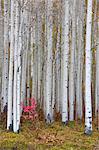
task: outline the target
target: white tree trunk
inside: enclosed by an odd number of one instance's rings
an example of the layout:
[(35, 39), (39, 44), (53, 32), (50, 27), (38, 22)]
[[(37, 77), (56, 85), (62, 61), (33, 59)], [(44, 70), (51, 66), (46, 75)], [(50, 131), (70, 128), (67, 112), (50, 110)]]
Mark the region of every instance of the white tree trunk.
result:
[(23, 10), (23, 18), (24, 16), (23, 21), (23, 38), (22, 43), (23, 41), (22, 57), (22, 70), (21, 79), (22, 77), (21, 84), (21, 103), (25, 103), (26, 106), (26, 78), (27, 64), (27, 55), (28, 43), (27, 36), (28, 24), (27, 26), (28, 20), (27, 22), (28, 18), (28, 15), (26, 10)]
[(3, 65), (4, 69), (4, 81), (1, 83), (5, 85), (2, 86), (4, 86), (3, 97), (2, 97), (4, 101), (3, 108), (6, 104), (8, 99), (8, 55), (9, 41), (9, 13), (8, 4), (8, 0), (4, 0), (4, 67)]
[(56, 86), (55, 77), (55, 58), (53, 58), (53, 64), (52, 77), (52, 121), (54, 121), (54, 116), (55, 106), (56, 94), (56, 90), (55, 86), (56, 88), (55, 84)]
[(53, 20), (52, 16), (53, 10), (52, 12), (53, 8), (53, 2), (52, 0), (48, 1), (50, 0), (46, 0), (47, 4), (47, 63), (46, 78), (46, 119), (47, 123), (51, 123), (52, 119), (52, 99), (51, 101), (52, 95), (51, 96), (52, 92), (51, 94), (52, 89), (52, 83), (51, 85), (52, 81), (52, 38), (53, 24)]
[(4, 77), (4, 73), (3, 75), (4, 69), (3, 65), (4, 59), (4, 43), (3, 45), (4, 37), (1, 35), (4, 35), (4, 25), (3, 12), (2, 13), (3, 8), (2, 10), (1, 0), (0, 1), (0, 96), (1, 102), (0, 100), (1, 107), (0, 111), (1, 110), (2, 113), (3, 109), (3, 101), (2, 97), (3, 93), (3, 88), (2, 87), (3, 83), (1, 83), (5, 81), (3, 79)]
[[(28, 54), (27, 67), (27, 98), (30, 98), (30, 51), (28, 49)], [(27, 103), (28, 103), (28, 102), (27, 101)]]
[(97, 120), (98, 126), (98, 131), (99, 129), (99, 23), (98, 21), (97, 34), (97, 42), (96, 55), (96, 92), (95, 105), (95, 112)]
[(60, 28), (60, 16), (58, 16), (58, 29), (57, 38), (57, 42), (55, 55), (55, 59), (56, 63), (55, 61), (56, 65), (55, 63), (56, 67), (55, 66), (56, 74), (56, 111), (59, 112), (60, 110), (61, 96), (60, 97), (61, 90), (60, 85), (61, 87), (61, 79), (60, 81), (61, 77), (61, 70), (60, 72), (61, 64), (61, 57), (60, 46), (61, 48), (60, 43), (61, 45), (60, 38), (61, 33)]
[(15, 42), (14, 57), (14, 86), (13, 93), (14, 91), (13, 96), (13, 131), (16, 132), (17, 132), (17, 80), (18, 66), (18, 48), (19, 34), (19, 4), (17, 0), (15, 4), (16, 8), (15, 21)]
[(85, 86), (85, 133), (87, 134), (91, 134), (92, 130), (92, 112), (91, 97), (91, 59), (92, 61), (91, 56), (91, 34), (92, 18), (92, 0), (88, 0), (87, 13), (86, 32), (86, 71)]
[[(30, 13), (28, 11), (27, 13), (27, 35), (26, 33), (27, 39), (27, 50), (26, 48), (27, 54), (27, 65), (26, 63), (27, 67), (26, 65), (27, 69), (26, 67), (27, 71), (27, 75), (26, 73), (27, 79), (27, 98), (30, 98), (30, 32), (29, 34), (30, 30), (30, 15), (29, 17)], [(27, 105), (29, 105), (29, 101), (27, 101)], [(29, 5), (28, 8), (30, 9)]]
[[(21, 61), (22, 47), (22, 38), (23, 36), (22, 35), (23, 31), (22, 33), (23, 23), (23, 14), (21, 9), (20, 11), (20, 17), (19, 32), (19, 41), (18, 48), (17, 57), (18, 55), (17, 59), (18, 63), (17, 64), (17, 131), (19, 131), (20, 123), (21, 108), (21, 67), (22, 69), (21, 64), (22, 66)], [(23, 4), (22, 0), (21, 1), (20, 5), (21, 4), (22, 5)]]
[(84, 10), (83, 12), (84, 8), (83, 10), (84, 5), (83, 7), (83, 2), (84, 1), (80, 0), (78, 4), (78, 37), (77, 42), (78, 40), (78, 46), (77, 44), (78, 48), (77, 64), (77, 83), (75, 84), (77, 84), (76, 88), (77, 86), (76, 93), (76, 115), (77, 115), (76, 117), (80, 119), (82, 119), (82, 68), (83, 70), (82, 65), (83, 60), (82, 59), (82, 55), (84, 51), (84, 46), (83, 35), (83, 31), (84, 17), (83, 18), (84, 14), (83, 16)]
[(31, 59), (32, 67), (31, 65), (32, 75), (32, 97), (36, 98), (34, 99), (37, 100), (37, 32), (35, 31), (37, 31), (36, 16), (36, 2), (32, 3), (34, 4), (33, 10), (32, 14), (33, 14), (32, 20), (32, 24), (31, 31), (32, 29), (31, 38), (31, 49), (32, 57), (31, 55), (32, 61)]
[(38, 33), (37, 42), (38, 46), (37, 44), (38, 51), (37, 55), (38, 65), (38, 80), (37, 78), (38, 82), (37, 88), (38, 92), (38, 97), (37, 98), (39, 103), (40, 103), (41, 95), (41, 83), (42, 69), (42, 25), (41, 10), (41, 6), (39, 1), (38, 3), (37, 7), (38, 5), (37, 12), (37, 26), (38, 30), (37, 35)]
[(9, 77), (8, 92), (8, 106), (7, 121), (7, 129), (9, 130), (11, 128), (12, 124), (12, 107), (13, 93), (13, 67), (14, 53), (14, 8), (15, 10), (14, 6), (14, 2), (15, 1), (11, 0), (11, 35), (10, 50), (10, 55), (9, 70)]
[(69, 111), (70, 115), (69, 117), (70, 121), (73, 121), (74, 119), (74, 108), (75, 94), (75, 84), (74, 86), (75, 81), (74, 83), (75, 77), (75, 57), (76, 43), (76, 0), (72, 1), (73, 4), (72, 9), (72, 39), (71, 43), (72, 41), (71, 46), (71, 51), (70, 56), (71, 54), (70, 63), (70, 67), (69, 82)]
[(46, 75), (47, 63), (46, 65), (47, 59), (47, 18), (46, 14), (47, 10), (47, 3), (45, 3), (45, 9), (44, 16), (45, 20), (43, 21), (45, 21), (45, 25), (44, 36), (44, 54), (43, 59), (44, 63), (43, 61), (44, 65), (43, 73), (44, 71), (43, 76), (43, 84), (44, 88), (42, 89), (44, 89), (43, 96), (44, 94), (43, 98), (44, 96), (43, 101), (43, 105), (44, 115), (46, 119)]
[(62, 66), (63, 64), (62, 69), (62, 85), (61, 90), (62, 98), (61, 96), (62, 100), (62, 121), (63, 123), (67, 123), (68, 119), (68, 68), (69, 52), (69, 1), (67, 0), (66, 1), (65, 0), (63, 4), (64, 12), (63, 26), (62, 39), (62, 43), (63, 41), (62, 46), (63, 46), (62, 49)]

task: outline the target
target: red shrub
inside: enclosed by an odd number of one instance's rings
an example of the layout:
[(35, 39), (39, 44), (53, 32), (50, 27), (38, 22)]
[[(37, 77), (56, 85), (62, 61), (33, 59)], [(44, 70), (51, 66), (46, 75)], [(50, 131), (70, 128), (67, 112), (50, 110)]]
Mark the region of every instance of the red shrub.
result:
[(21, 104), (23, 111), (23, 118), (26, 119), (33, 120), (37, 118), (38, 116), (38, 115), (36, 111), (37, 103), (36, 105), (36, 100), (33, 98), (29, 98), (31, 99), (27, 99), (25, 100), (29, 101), (30, 105), (29, 106), (25, 106), (22, 102)]

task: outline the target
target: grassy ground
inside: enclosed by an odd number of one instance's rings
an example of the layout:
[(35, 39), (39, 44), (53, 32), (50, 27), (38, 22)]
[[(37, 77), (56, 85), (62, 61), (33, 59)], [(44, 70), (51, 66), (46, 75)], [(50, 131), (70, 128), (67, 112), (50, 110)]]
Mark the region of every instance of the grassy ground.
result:
[(99, 132), (96, 130), (94, 130), (92, 135), (91, 136), (87, 136), (83, 134), (83, 130), (84, 130), (83, 126), (79, 125), (77, 125), (73, 122), (69, 123), (68, 127), (63, 125), (59, 122), (54, 123), (51, 125), (46, 125), (45, 123), (41, 122), (35, 122), (34, 124), (30, 122), (24, 122), (22, 125), (21, 130), (19, 134), (16, 134), (9, 132), (3, 130), (1, 126), (0, 131), (0, 150), (99, 150)]

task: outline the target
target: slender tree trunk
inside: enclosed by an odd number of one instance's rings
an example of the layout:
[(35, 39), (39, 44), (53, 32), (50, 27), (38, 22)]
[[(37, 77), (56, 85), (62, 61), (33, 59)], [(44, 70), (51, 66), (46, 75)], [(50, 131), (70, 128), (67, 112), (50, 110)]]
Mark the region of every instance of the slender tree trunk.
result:
[(28, 27), (27, 22), (28, 24), (28, 15), (27, 10), (23, 10), (23, 18), (24, 16), (23, 21), (23, 41), (22, 39), (23, 44), (22, 57), (22, 72), (21, 77), (22, 75), (21, 79), (22, 77), (21, 86), (21, 103), (24, 103), (26, 106), (26, 78), (27, 64), (27, 58), (28, 50), (27, 52), (28, 48), (28, 39), (27, 38), (28, 34), (27, 36)]
[(43, 95), (44, 95), (43, 103), (44, 115), (46, 119), (46, 77), (47, 63), (46, 65), (47, 59), (47, 15), (46, 17), (47, 9), (47, 4), (45, 1), (45, 8), (44, 17), (45, 19), (44, 20), (45, 24), (44, 29), (44, 58), (43, 56), (44, 63), (43, 61), (44, 65), (44, 67), (43, 71), (44, 69), (43, 73), (44, 71), (43, 76), (43, 81), (44, 91)]
[(56, 94), (56, 90), (55, 86), (56, 88), (55, 83), (55, 58), (53, 58), (53, 62), (52, 75), (52, 121), (54, 121), (54, 117), (55, 105)]
[(71, 54), (70, 63), (70, 67), (69, 82), (69, 111), (70, 115), (69, 117), (70, 121), (73, 121), (74, 119), (74, 109), (75, 95), (75, 57), (76, 43), (76, 0), (73, 0), (75, 1), (71, 1), (73, 2), (72, 11), (72, 39), (71, 43), (72, 41), (71, 45), (71, 49), (70, 56)]
[(55, 61), (56, 68), (55, 66), (56, 74), (56, 111), (59, 112), (60, 111), (60, 107), (61, 95), (60, 97), (61, 91), (61, 87), (60, 89), (61, 83), (61, 69), (60, 71), (61, 67), (61, 49), (60, 51), (61, 48), (60, 43), (61, 45), (60, 39), (61, 41), (60, 36), (61, 38), (61, 33), (60, 28), (61, 30), (60, 25), (60, 20), (61, 22), (60, 18), (60, 14), (59, 16), (60, 12), (58, 15), (58, 28), (57, 26), (58, 30), (57, 37), (57, 41), (55, 55), (55, 59), (56, 63)]
[(62, 98), (62, 121), (63, 123), (67, 123), (68, 119), (68, 68), (69, 52), (69, 1), (67, 0), (66, 1), (62, 1), (64, 2), (63, 5), (64, 14), (63, 25), (62, 40), (63, 44), (61, 45), (63, 46), (62, 49), (62, 61), (63, 59), (62, 64), (62, 77), (61, 75), (62, 81), (62, 89), (61, 87), (62, 91), (61, 90)]
[(53, 1), (46, 0), (47, 4), (47, 63), (46, 78), (46, 117), (47, 123), (50, 123), (52, 120), (52, 102), (51, 104), (52, 100), (51, 101), (52, 94), (51, 96), (52, 92), (51, 94), (52, 88), (51, 90), (52, 86), (52, 83), (51, 85), (52, 79), (52, 46), (53, 48), (52, 44), (52, 40), (53, 24), (53, 20), (52, 16), (53, 10)]
[(14, 8), (15, 10), (14, 6), (14, 2), (15, 1), (11, 0), (11, 35), (10, 50), (10, 55), (9, 70), (9, 77), (8, 92), (8, 106), (7, 121), (7, 129), (9, 130), (11, 128), (12, 124), (12, 107), (13, 93), (13, 69), (14, 65), (13, 67), (14, 53), (14, 12), (15, 14)]
[[(27, 69), (26, 67), (27, 71), (27, 76), (26, 74), (27, 78), (27, 98), (30, 98), (30, 32), (29, 34), (30, 30), (30, 14), (31, 13), (27, 12), (27, 36), (26, 34), (27, 38), (27, 50), (26, 48), (27, 54), (27, 65), (26, 63), (27, 67), (26, 65)], [(29, 105), (29, 101), (27, 101), (27, 105)], [(28, 8), (30, 9), (29, 5)]]
[(41, 95), (41, 83), (42, 69), (42, 25), (41, 10), (41, 5), (39, 1), (37, 5), (38, 6), (37, 11), (37, 19), (38, 33), (37, 41), (38, 47), (38, 52), (37, 56), (38, 62), (38, 87), (37, 85), (38, 89), (37, 87), (38, 93), (38, 98), (37, 98), (39, 103), (40, 103)]
[[(96, 91), (95, 104), (95, 112), (97, 120), (97, 126), (99, 131), (99, 22), (98, 20), (97, 29), (97, 41), (96, 54)], [(99, 4), (99, 2), (97, 7), (98, 9)], [(98, 12), (97, 11), (97, 13), (98, 13)]]
[(4, 74), (3, 75), (4, 69), (3, 65), (4, 59), (4, 43), (3, 45), (4, 37), (1, 35), (4, 35), (4, 24), (3, 13), (2, 9), (3, 11), (1, 3), (3, 1), (0, 0), (0, 101), (1, 99), (0, 103), (1, 107), (0, 109), (2, 113), (3, 109), (3, 101), (2, 97), (3, 93), (3, 88), (2, 87), (3, 83), (1, 83), (5, 80), (3, 80)]
[(17, 0), (15, 4), (16, 8), (15, 21), (15, 42), (14, 57), (14, 86), (13, 93), (14, 91), (13, 96), (13, 131), (16, 132), (17, 132), (17, 80), (18, 66), (18, 49), (19, 35), (19, 4)]
[(37, 37), (36, 34), (37, 33), (36, 30), (37, 26), (36, 28), (36, 7), (35, 3), (37, 2), (34, 2), (33, 13), (32, 26), (31, 41), (31, 49), (33, 57), (32, 55), (33, 62), (31, 63), (33, 64), (32, 69), (33, 74), (32, 75), (32, 97), (36, 98), (34, 99), (37, 100), (37, 48), (36, 43), (37, 45), (36, 40), (37, 42), (36, 37)]
[(84, 22), (83, 17), (84, 19), (83, 14), (83, 2), (81, 1), (79, 1), (78, 8), (78, 40), (77, 38), (78, 44), (78, 50), (77, 65), (77, 81), (76, 85), (77, 83), (76, 98), (76, 112), (77, 118), (82, 119), (82, 68), (83, 70), (82, 65), (82, 61), (83, 63), (82, 59), (82, 55), (84, 50), (83, 31), (83, 24)]
[(1, 83), (5, 85), (3, 85), (4, 87), (3, 95), (2, 99), (3, 97), (3, 101), (4, 105), (3, 103), (3, 109), (6, 104), (8, 99), (8, 55), (9, 41), (9, 13), (8, 4), (8, 0), (4, 0), (4, 67), (3, 65), (4, 69), (4, 81)]
[(87, 13), (86, 32), (86, 71), (85, 86), (85, 133), (87, 134), (91, 134), (92, 130), (92, 112), (91, 97), (91, 59), (92, 61), (91, 56), (91, 34), (92, 18), (92, 0), (88, 0)]
[[(18, 42), (19, 40), (18, 44), (19, 42), (18, 46), (17, 59), (18, 63), (17, 64), (17, 131), (19, 131), (20, 126), (20, 122), (21, 108), (21, 72), (22, 74), (21, 70), (22, 68), (21, 64), (22, 66), (21, 61), (21, 59), (22, 55), (21, 57), (22, 51), (22, 39), (23, 35), (22, 37), (23, 31), (22, 33), (23, 23), (23, 13), (21, 8), (20, 12), (20, 16), (19, 31), (19, 38)], [(23, 0), (20, 1), (21, 7), (23, 3)]]

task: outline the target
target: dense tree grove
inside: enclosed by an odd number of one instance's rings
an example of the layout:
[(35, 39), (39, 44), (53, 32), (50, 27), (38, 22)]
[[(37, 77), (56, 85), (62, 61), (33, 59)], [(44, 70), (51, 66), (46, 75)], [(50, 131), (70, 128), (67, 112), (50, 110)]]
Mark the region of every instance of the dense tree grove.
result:
[(0, 0), (0, 105), (1, 117), (3, 112), (7, 112), (7, 130), (11, 130), (17, 133), (20, 128), (20, 119), (22, 115), (23, 111), (22, 104), (29, 106), (30, 104), (28, 99), (34, 99), (37, 104), (38, 109), (42, 110), (46, 123), (52, 123), (55, 119), (55, 115), (58, 113), (63, 124), (67, 125), (69, 121), (80, 121), (85, 123), (85, 133), (89, 135), (93, 132), (92, 123), (97, 125), (97, 129), (99, 129), (99, 15), (99, 0)]

